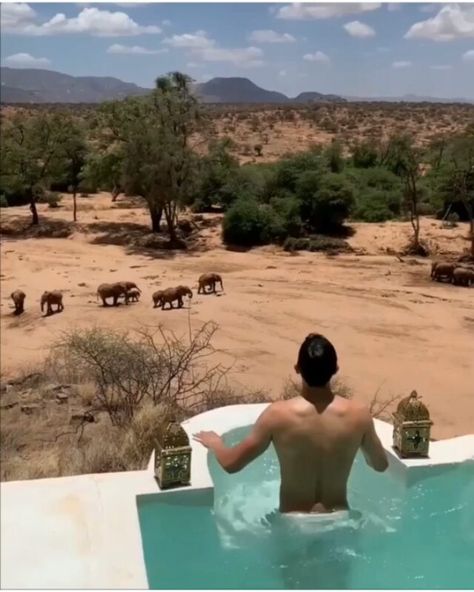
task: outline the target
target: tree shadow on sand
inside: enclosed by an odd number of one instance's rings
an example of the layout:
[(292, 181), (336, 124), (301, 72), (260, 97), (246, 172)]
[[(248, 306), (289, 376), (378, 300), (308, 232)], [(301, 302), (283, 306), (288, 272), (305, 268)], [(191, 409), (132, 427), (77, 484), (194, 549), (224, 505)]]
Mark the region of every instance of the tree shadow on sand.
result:
[(204, 242), (199, 240), (199, 236), (197, 231), (186, 234), (180, 232), (177, 241), (171, 241), (166, 233), (152, 233), (147, 225), (129, 222), (115, 222), (106, 221), (89, 223), (84, 231), (98, 234), (92, 239), (91, 244), (102, 245), (115, 245), (124, 247), (127, 254), (138, 254), (153, 259), (172, 259), (178, 254), (184, 254), (190, 256), (194, 256), (207, 250)]
[(32, 225), (29, 219), (24, 216), (11, 216), (6, 220), (2, 220), (0, 226), (0, 233), (3, 239), (46, 238), (68, 238), (74, 232), (77, 227), (75, 223), (61, 219), (56, 219), (41, 215), (39, 225)]

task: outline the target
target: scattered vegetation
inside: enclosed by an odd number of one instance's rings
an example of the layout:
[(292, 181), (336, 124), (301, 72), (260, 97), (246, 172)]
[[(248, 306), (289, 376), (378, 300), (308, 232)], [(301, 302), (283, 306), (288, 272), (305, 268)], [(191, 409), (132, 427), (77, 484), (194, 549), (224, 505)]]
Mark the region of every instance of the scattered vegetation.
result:
[[(184, 246), (178, 218), (180, 210), (190, 206), (196, 212), (227, 210), (223, 231), (226, 242), (247, 247), (273, 242), (281, 244), (289, 237), (306, 238), (312, 234), (338, 235), (348, 220), (379, 222), (398, 218), (411, 220), (413, 231), (412, 252), (425, 255), (419, 222), (419, 215), (449, 215), (453, 208), (462, 220), (472, 220), (472, 151), (473, 138), (472, 109), (469, 105), (321, 104), (306, 106), (208, 106), (198, 104), (190, 91), (188, 77), (176, 72), (157, 80), (154, 92), (147, 98), (133, 98), (92, 107), (82, 106), (73, 110), (67, 106), (7, 110), (2, 131), (3, 156), (0, 171), (0, 190), (9, 205), (29, 204), (34, 225), (40, 223), (35, 205), (47, 191), (94, 193), (98, 189), (110, 191), (114, 202), (121, 193), (141, 196), (150, 211), (152, 232), (159, 233), (164, 219), (171, 244)], [(303, 151), (264, 162), (275, 140), (303, 122), (324, 131), (320, 145), (299, 141)], [(252, 217), (248, 224), (237, 221), (244, 210)], [(429, 126), (435, 119), (439, 128), (435, 135)], [(238, 157), (244, 153), (247, 163), (241, 164)], [(74, 198), (73, 220), (78, 219)], [(246, 130), (241, 139), (239, 129)]]
[[(129, 334), (103, 329), (92, 329), (72, 331), (62, 337), (52, 350), (41, 372), (28, 372), (18, 378), (2, 396), (2, 418), (0, 434), (1, 480), (8, 480), (145, 469), (151, 453), (167, 422), (172, 418), (182, 420), (197, 413), (226, 405), (268, 402), (268, 394), (258, 390), (248, 391), (233, 387), (227, 378), (231, 368), (218, 361), (218, 352), (211, 343), (217, 328), (214, 323), (207, 323), (187, 337), (180, 338), (160, 327), (143, 329)], [(397, 398), (381, 400), (377, 392), (370, 406), (375, 416), (380, 417)], [(332, 384), (335, 394), (351, 399), (352, 391), (337, 377)], [(280, 396), (285, 400), (300, 393), (296, 381), (287, 381)]]

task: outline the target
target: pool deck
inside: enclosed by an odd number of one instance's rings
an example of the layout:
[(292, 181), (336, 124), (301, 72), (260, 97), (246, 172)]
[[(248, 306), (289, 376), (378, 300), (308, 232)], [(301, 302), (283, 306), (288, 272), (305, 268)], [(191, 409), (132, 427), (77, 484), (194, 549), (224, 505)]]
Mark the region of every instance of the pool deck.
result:
[[(146, 470), (122, 473), (94, 474), (60, 478), (8, 482), (0, 484), (1, 526), (1, 573), (0, 584), (2, 589), (56, 588), (71, 589), (97, 589), (103, 588), (148, 589), (136, 502), (137, 496), (161, 493), (154, 476), (153, 455)], [(376, 430), (388, 453), (390, 464), (389, 470), (408, 483), (410, 477), (422, 478), (430, 473), (429, 467), (457, 464), (474, 458), (474, 434), (430, 443), (430, 459), (400, 460), (391, 449), (392, 426), (376, 419)], [(183, 425), (189, 436), (200, 430), (213, 430), (220, 434), (252, 424), (267, 404), (230, 406), (213, 410), (187, 420)], [(207, 449), (192, 441), (192, 485), (175, 491), (188, 492), (194, 490), (214, 487), (208, 470)], [(415, 467), (425, 467), (426, 471), (410, 471)]]

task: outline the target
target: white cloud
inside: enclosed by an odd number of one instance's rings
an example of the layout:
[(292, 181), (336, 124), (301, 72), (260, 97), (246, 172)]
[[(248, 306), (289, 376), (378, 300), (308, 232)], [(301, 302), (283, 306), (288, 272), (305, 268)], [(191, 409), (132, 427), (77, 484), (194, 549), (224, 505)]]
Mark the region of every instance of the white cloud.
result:
[(408, 68), (411, 67), (412, 63), (409, 61), (395, 61), (392, 63), (392, 67), (396, 69)]
[(180, 35), (173, 35), (172, 37), (164, 39), (163, 43), (167, 44), (173, 47), (191, 49), (200, 49), (213, 46), (215, 42), (207, 37), (207, 32), (200, 30), (193, 33), (187, 33)]
[(348, 34), (354, 37), (361, 38), (366, 38), (375, 36), (375, 30), (369, 26), (361, 22), (356, 20), (348, 23), (344, 25), (344, 28)]
[(248, 67), (255, 67), (262, 66), (264, 62), (260, 59), (264, 56), (262, 50), (256, 47), (239, 48), (228, 48), (208, 47), (195, 52), (203, 61), (210, 62), (226, 62), (231, 63), (237, 66)]
[(277, 18), (289, 20), (315, 20), (339, 17), (371, 11), (380, 8), (381, 3), (372, 2), (372, 3), (335, 3), (319, 3), (315, 4), (309, 3), (295, 3), (283, 6), (277, 11)]
[(162, 25), (166, 27), (172, 26), (170, 25), (172, 24), (170, 20), (166, 19), (162, 21)]
[(307, 61), (323, 63), (329, 63), (330, 59), (324, 52), (320, 51), (316, 51), (315, 53), (310, 53), (303, 55), (303, 59)]
[(465, 52), (462, 57), (463, 61), (468, 62), (474, 62), (474, 50), (469, 50)]
[(439, 71), (449, 70), (453, 69), (451, 65), (431, 65), (430, 67), (431, 69)]
[(105, 53), (111, 54), (124, 55), (156, 55), (169, 52), (167, 48), (165, 48), (154, 50), (145, 48), (141, 46), (129, 46), (118, 44), (114, 44), (109, 46)]
[(18, 68), (45, 68), (51, 65), (51, 63), (49, 59), (43, 57), (37, 58), (33, 56), (28, 53), (19, 53), (8, 56), (3, 61), (3, 65)]
[(2, 2), (0, 14), (1, 24), (2, 31), (12, 31), (18, 28), (20, 28), (32, 23), (36, 17), (35, 11), (26, 3), (8, 3)]
[(231, 63), (237, 66), (248, 67), (254, 67), (263, 65), (262, 57), (263, 53), (261, 49), (253, 46), (244, 48), (224, 48), (218, 47), (216, 41), (208, 37), (206, 31), (200, 30), (193, 33), (187, 33), (167, 38), (162, 42), (173, 47), (190, 50), (190, 55), (192, 58), (207, 62), (226, 62)]
[(401, 9), (401, 4), (399, 3), (388, 3), (387, 5), (387, 9), (390, 13), (391, 12), (397, 11)]
[(435, 41), (450, 41), (455, 39), (468, 38), (474, 38), (474, 4), (468, 4), (462, 5), (456, 4), (450, 4), (442, 7), (436, 15), (426, 20), (414, 23), (405, 35), (406, 39), (429, 39)]
[(279, 33), (272, 30), (256, 30), (251, 33), (249, 37), (249, 41), (257, 43), (290, 43), (296, 41), (295, 37), (287, 33)]
[(12, 18), (13, 13), (10, 8), (6, 11), (7, 18), (5, 18), (4, 6), (28, 6), (26, 5), (2, 4), (2, 31), (34, 36), (40, 36), (64, 34), (87, 34), (100, 37), (129, 36), (158, 33), (162, 30), (157, 26), (151, 25), (143, 26), (139, 25), (125, 13), (119, 11), (113, 12), (92, 7), (86, 7), (75, 17), (69, 18), (63, 13), (58, 13), (48, 21), (40, 24), (33, 22), (33, 16), (23, 8), (23, 15), (22, 19), (17, 7), (17, 18)]

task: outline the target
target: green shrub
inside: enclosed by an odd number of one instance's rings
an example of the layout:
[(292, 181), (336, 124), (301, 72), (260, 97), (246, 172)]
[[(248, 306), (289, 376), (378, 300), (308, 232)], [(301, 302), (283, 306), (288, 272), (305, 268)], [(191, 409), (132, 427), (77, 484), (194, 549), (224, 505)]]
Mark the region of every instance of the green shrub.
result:
[(265, 208), (253, 200), (247, 199), (239, 199), (232, 205), (226, 213), (223, 220), (223, 239), (225, 243), (235, 245), (246, 246), (251, 247), (252, 246), (265, 244), (271, 241), (270, 233), (267, 227), (272, 223), (269, 216), (268, 208)]
[(353, 165), (357, 168), (368, 168), (375, 167), (378, 160), (378, 151), (376, 146), (371, 143), (367, 142), (363, 142), (356, 145), (353, 151), (352, 157)]
[(368, 188), (360, 193), (357, 197), (353, 215), (354, 219), (366, 222), (383, 222), (394, 218), (397, 213), (399, 213), (400, 203), (398, 194), (391, 192), (387, 192), (377, 189)]
[(312, 171), (310, 171), (300, 176), (297, 189), (297, 195), (301, 202), (301, 216), (311, 229), (320, 232), (330, 232), (340, 227), (348, 216), (354, 204), (354, 189), (348, 177), (341, 173), (327, 173), (321, 176)]
[(292, 237), (287, 238), (284, 243), (284, 251), (292, 251), (305, 250), (313, 252), (318, 252), (318, 251), (339, 253), (340, 252), (350, 252), (353, 250), (345, 240), (338, 238), (330, 237), (322, 235), (311, 235), (307, 237), (296, 238)]
[(275, 165), (274, 189), (279, 190), (285, 190), (293, 193), (296, 191), (302, 174), (308, 174), (311, 172), (320, 175), (326, 170), (326, 164), (320, 149), (314, 149), (307, 152), (300, 153), (282, 160)]
[(47, 203), (50, 208), (58, 208), (59, 206), (60, 201), (62, 200), (62, 196), (58, 193), (52, 192), (48, 193), (47, 192), (43, 198), (42, 197), (42, 202)]
[(340, 142), (334, 141), (324, 150), (324, 156), (327, 162), (327, 166), (331, 172), (336, 173), (342, 172), (344, 165), (343, 151)]
[(5, 208), (9, 206), (9, 204), (7, 198), (6, 199), (5, 195), (0, 195), (0, 208)]
[(283, 232), (280, 236), (280, 238), (286, 238), (287, 236), (298, 237), (302, 232), (303, 225), (300, 214), (301, 203), (294, 196), (286, 196), (284, 197), (275, 197), (270, 200), (270, 205), (273, 211), (279, 218), (282, 222)]
[(420, 216), (432, 216), (436, 215), (436, 210), (437, 212), (435, 205), (429, 202), (423, 202), (419, 204), (418, 205), (418, 212)]

